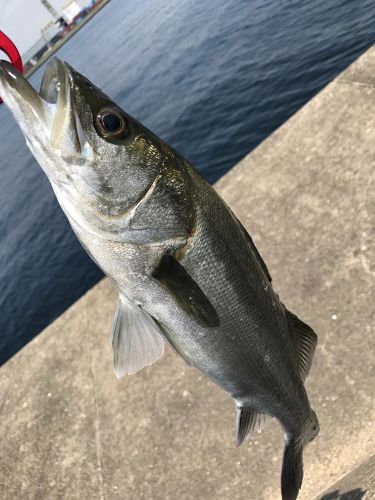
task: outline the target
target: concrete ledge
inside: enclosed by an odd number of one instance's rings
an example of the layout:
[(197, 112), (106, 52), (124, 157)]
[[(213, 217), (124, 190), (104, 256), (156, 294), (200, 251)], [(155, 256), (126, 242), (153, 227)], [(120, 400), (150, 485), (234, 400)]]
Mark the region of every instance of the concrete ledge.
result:
[[(238, 449), (234, 448), (234, 407), (225, 394), (171, 352), (153, 367), (119, 382), (113, 375), (108, 337), (115, 304), (115, 293), (105, 279), (0, 369), (1, 452), (0, 457), (0, 497), (6, 499), (177, 499), (279, 499), (279, 477), (282, 448), (282, 432), (274, 422)], [(304, 483), (300, 499), (311, 499), (372, 454), (375, 446), (374, 302), (375, 124), (374, 48), (372, 48), (222, 179), (216, 187), (253, 236), (270, 269), (277, 290), (288, 307), (314, 326), (319, 335), (319, 344), (312, 372), (307, 382), (311, 402), (318, 414), (321, 426), (321, 436), (306, 449)]]
[(326, 491), (315, 500), (370, 500), (375, 498), (375, 455), (364, 462), (361, 465), (345, 476)]

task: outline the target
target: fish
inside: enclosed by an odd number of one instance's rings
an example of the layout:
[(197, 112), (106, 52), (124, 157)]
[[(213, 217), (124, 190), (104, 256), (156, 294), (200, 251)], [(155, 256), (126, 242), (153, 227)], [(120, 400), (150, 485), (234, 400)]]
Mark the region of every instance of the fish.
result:
[(235, 402), (235, 442), (239, 447), (250, 432), (260, 429), (268, 418), (276, 418), (284, 431), (284, 449), (281, 477), (282, 500), (296, 500), (301, 486), (303, 475), (303, 449), (319, 433), (319, 422), (306, 393), (304, 381), (310, 370), (317, 341), (316, 332), (285, 307), (274, 289), (270, 272), (246, 229), (213, 188), (185, 158), (126, 112), (84, 76), (57, 58), (53, 58), (46, 68), (39, 92), (5, 60), (0, 63), (0, 94), (18, 122), (29, 148), (48, 178), (58, 201), (79, 240), (91, 258), (111, 280), (119, 295), (112, 330), (113, 365), (117, 377), (133, 374), (161, 359), (167, 342), (191, 367), (196, 368), (224, 390)]

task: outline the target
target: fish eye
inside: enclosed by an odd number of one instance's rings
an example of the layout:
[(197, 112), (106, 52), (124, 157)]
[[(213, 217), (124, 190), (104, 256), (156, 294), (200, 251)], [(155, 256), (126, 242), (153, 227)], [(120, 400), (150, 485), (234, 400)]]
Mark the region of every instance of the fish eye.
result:
[(103, 138), (111, 140), (112, 139), (120, 139), (124, 138), (127, 134), (129, 129), (127, 120), (126, 119), (119, 110), (113, 108), (105, 107), (100, 109), (96, 116), (95, 123), (96, 127), (95, 127), (98, 132)]
[(101, 117), (101, 123), (104, 128), (108, 131), (112, 132), (116, 132), (120, 129), (122, 124), (119, 116), (115, 114), (106, 114)]

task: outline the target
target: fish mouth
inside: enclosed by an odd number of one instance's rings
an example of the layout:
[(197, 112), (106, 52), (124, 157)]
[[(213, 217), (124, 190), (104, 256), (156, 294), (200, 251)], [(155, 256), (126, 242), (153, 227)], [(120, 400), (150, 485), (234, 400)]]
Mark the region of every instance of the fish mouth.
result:
[(69, 80), (69, 70), (63, 62), (56, 58), (52, 58), (45, 70), (40, 87), (39, 96), (46, 102), (50, 104), (56, 104), (64, 98), (66, 98), (66, 90)]
[(23, 118), (31, 119), (33, 117), (40, 121), (44, 115), (44, 108), (43, 101), (36, 90), (32, 86), (8, 61), (2, 60), (0, 63), (0, 94), (3, 99), (5, 104), (9, 107), (21, 127)]
[(71, 156), (81, 152), (83, 136), (83, 131), (80, 125), (73, 96), (73, 76), (67, 65), (57, 58), (52, 58), (48, 64), (43, 77), (39, 93), (34, 88), (23, 75), (18, 72), (8, 61), (0, 61), (0, 93), (5, 103), (9, 107), (29, 142), (42, 144), (46, 150), (53, 149), (57, 150), (64, 156)]

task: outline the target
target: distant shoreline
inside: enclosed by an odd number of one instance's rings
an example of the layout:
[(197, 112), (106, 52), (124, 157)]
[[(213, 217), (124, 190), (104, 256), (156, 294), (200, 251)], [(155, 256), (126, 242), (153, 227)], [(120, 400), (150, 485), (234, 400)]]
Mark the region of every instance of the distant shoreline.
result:
[(37, 61), (38, 62), (23, 74), (27, 78), (29, 77), (43, 65), (46, 60), (50, 57), (62, 46), (72, 37), (106, 5), (107, 5), (110, 0), (103, 0), (91, 10), (78, 25), (77, 25), (63, 38), (56, 43), (49, 49), (45, 52), (41, 58)]

